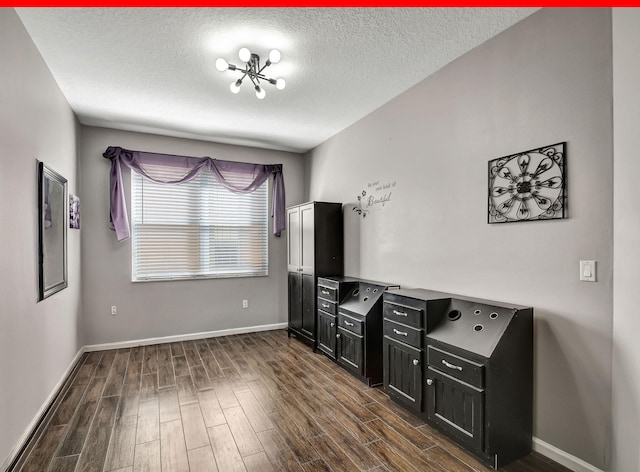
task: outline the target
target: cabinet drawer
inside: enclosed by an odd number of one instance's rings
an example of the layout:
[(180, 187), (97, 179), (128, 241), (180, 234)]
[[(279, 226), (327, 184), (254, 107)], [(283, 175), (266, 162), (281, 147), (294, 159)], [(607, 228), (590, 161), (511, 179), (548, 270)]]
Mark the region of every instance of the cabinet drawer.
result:
[(331, 278), (322, 277), (318, 277), (318, 286), (322, 286), (335, 289), (339, 289), (340, 285), (341, 282), (339, 280), (335, 280)]
[(333, 315), (335, 316), (336, 315), (336, 311), (337, 303), (333, 302), (331, 302), (320, 297), (318, 297), (317, 302), (317, 309)]
[(385, 300), (383, 304), (383, 314), (384, 318), (416, 328), (423, 328), (424, 310), (415, 308), (398, 303), (390, 302)]
[(337, 299), (338, 290), (335, 288), (333, 288), (318, 284), (318, 297), (331, 301), (335, 302), (339, 301)]
[(384, 335), (388, 337), (417, 348), (422, 348), (423, 336), (423, 330), (419, 329), (415, 329), (408, 326), (393, 322), (387, 319), (384, 319), (384, 325), (383, 329)]
[(480, 389), (484, 388), (484, 365), (472, 361), (439, 349), (432, 346), (428, 346), (427, 353), (427, 364), (431, 367), (445, 373), (450, 376), (475, 387)]
[(363, 322), (342, 312), (338, 311), (338, 326), (343, 328), (356, 334), (362, 336), (363, 332)]

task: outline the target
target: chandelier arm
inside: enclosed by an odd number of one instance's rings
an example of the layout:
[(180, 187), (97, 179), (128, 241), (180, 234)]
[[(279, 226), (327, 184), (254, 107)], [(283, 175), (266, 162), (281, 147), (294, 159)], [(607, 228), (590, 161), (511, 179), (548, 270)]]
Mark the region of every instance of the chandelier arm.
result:
[(250, 71), (240, 69), (236, 69), (236, 71), (243, 73), (239, 80), (242, 81), (247, 77), (251, 78), (250, 79), (254, 84), (255, 85), (256, 83), (254, 79), (258, 79), (258, 84), (260, 80), (263, 80), (270, 83), (270, 84), (275, 85), (275, 79), (271, 78), (268, 77), (263, 74), (259, 73), (254, 74)]
[(263, 74), (259, 73), (255, 75), (260, 79), (267, 81), (275, 80), (276, 79), (271, 79)]
[(239, 80), (242, 82), (245, 78), (248, 75), (246, 71), (242, 71), (241, 69), (236, 69), (240, 72), (242, 72), (242, 75)]

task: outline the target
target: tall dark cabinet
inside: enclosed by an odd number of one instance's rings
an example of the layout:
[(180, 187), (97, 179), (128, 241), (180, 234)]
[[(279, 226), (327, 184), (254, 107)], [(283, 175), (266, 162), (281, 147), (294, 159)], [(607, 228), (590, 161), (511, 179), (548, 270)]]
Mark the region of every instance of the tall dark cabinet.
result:
[(287, 208), (287, 232), (288, 296), (289, 300), (288, 335), (296, 337), (315, 348), (317, 336), (316, 308), (317, 296), (316, 290), (318, 277), (330, 275), (343, 275), (343, 219), (341, 203), (311, 202)]

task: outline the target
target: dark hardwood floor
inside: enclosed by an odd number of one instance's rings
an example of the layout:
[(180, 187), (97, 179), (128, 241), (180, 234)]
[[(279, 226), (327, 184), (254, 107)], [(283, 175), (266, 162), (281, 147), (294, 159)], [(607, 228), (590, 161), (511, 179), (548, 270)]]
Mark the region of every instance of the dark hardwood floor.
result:
[[(86, 353), (69, 381), (68, 388), (49, 416), (43, 432), (16, 464), (15, 471), (48, 472), (239, 471), (443, 471), (466, 472), (490, 470), (418, 419), (391, 403), (382, 388), (370, 388), (349, 375), (327, 358), (294, 339), (288, 339), (284, 330), (123, 349)], [(539, 455), (533, 454), (502, 469), (506, 472), (558, 472), (568, 470)]]

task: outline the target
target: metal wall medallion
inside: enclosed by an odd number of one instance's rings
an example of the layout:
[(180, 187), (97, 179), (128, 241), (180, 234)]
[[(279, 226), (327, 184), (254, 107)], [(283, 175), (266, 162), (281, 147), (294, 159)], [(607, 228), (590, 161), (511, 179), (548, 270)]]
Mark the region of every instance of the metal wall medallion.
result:
[(566, 171), (565, 152), (566, 142), (563, 142), (488, 161), (488, 223), (501, 223), (536, 220), (562, 219), (567, 217), (566, 206)]

